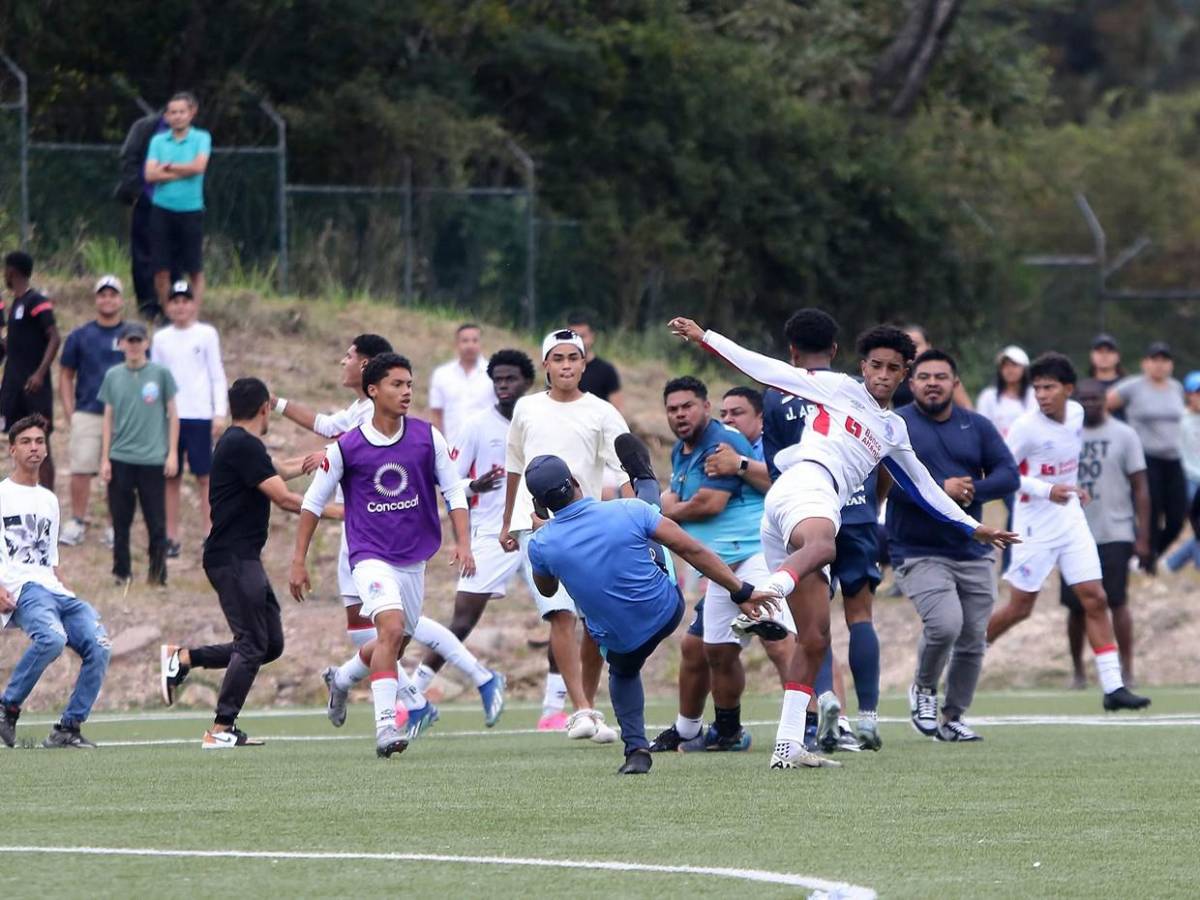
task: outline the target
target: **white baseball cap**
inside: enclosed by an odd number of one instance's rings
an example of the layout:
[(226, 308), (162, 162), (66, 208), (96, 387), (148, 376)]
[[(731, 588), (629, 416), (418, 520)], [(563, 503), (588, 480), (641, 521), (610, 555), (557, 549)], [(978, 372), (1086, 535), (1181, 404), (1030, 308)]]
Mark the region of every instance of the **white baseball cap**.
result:
[(116, 275), (108, 274), (103, 276), (97, 281), (94, 289), (94, 293), (98, 293), (106, 288), (114, 290), (119, 294), (123, 293), (123, 286), (121, 281)]
[(586, 356), (586, 351), (583, 340), (576, 332), (564, 328), (548, 333), (542, 343), (542, 360), (546, 359), (554, 348), (562, 344), (568, 344), (577, 348), (582, 356)]
[(997, 364), (1007, 359), (1023, 367), (1027, 368), (1030, 364), (1030, 360), (1026, 352), (1018, 346), (1014, 345), (1009, 345), (1002, 350), (996, 357)]

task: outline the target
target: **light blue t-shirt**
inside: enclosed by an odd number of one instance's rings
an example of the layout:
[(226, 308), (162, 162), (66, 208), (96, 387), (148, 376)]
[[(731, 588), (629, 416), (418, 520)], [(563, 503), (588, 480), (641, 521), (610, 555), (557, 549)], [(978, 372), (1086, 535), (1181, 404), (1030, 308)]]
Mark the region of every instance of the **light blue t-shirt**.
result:
[(671, 490), (683, 501), (690, 500), (700, 489), (707, 488), (728, 492), (730, 496), (723, 511), (703, 521), (679, 522), (680, 526), (698, 541), (711, 549), (728, 565), (733, 566), (761, 551), (760, 526), (764, 508), (764, 495), (738, 476), (708, 477), (705, 473), (705, 459), (722, 444), (728, 444), (740, 455), (753, 459), (762, 459), (742, 434), (714, 419), (710, 421), (690, 453), (685, 455), (683, 441), (677, 441), (672, 451), (672, 465)]
[(587, 497), (569, 504), (534, 533), (527, 548), (533, 572), (558, 578), (575, 602), (591, 635), (602, 648), (620, 653), (637, 649), (667, 625), (681, 604), (679, 592), (669, 576), (651, 558), (649, 546), (662, 515), (657, 509), (638, 499), (623, 499), (601, 502)]
[[(151, 139), (146, 158), (162, 163), (189, 164), (199, 156), (211, 156), (211, 137), (208, 131), (191, 127), (182, 140), (176, 140), (172, 132), (168, 131), (157, 134)], [(174, 212), (196, 212), (204, 209), (203, 173), (185, 178), (154, 184), (152, 204)]]

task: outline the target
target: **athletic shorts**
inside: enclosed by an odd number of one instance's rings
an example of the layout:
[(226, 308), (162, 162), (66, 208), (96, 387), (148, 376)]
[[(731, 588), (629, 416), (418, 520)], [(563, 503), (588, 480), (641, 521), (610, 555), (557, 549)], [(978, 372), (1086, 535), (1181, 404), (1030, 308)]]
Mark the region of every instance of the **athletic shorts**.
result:
[(206, 477), (211, 473), (213, 448), (212, 437), (212, 420), (190, 419), (181, 419), (178, 444), (179, 474), (183, 473), (183, 464), (186, 458), (188, 470), (195, 476)]
[(533, 577), (532, 567), (528, 557), (528, 546), (533, 532), (523, 530), (516, 533), (519, 546), (519, 554), (523, 573), (530, 591), (534, 598), (539, 616), (544, 619), (553, 613), (561, 611), (566, 611), (578, 617), (578, 612), (574, 602), (563, 586), (560, 579), (558, 589), (554, 595), (550, 597), (543, 596), (535, 584)]
[(338, 559), (338, 588), (345, 607), (358, 606), (361, 602), (352, 572), (349, 560), (349, 552), (344, 523), (339, 524), (340, 532), (340, 539)]
[(16, 372), (11, 373), (5, 372), (5, 379), (4, 390), (0, 392), (0, 417), (4, 418), (0, 429), (5, 431), (22, 418), (36, 413), (45, 417), (48, 423), (48, 433), (53, 430), (53, 393), (49, 376), (44, 380), (42, 389), (33, 394), (27, 393), (24, 389), (25, 378), (18, 376)]
[(361, 615), (374, 623), (377, 615), (383, 611), (396, 610), (403, 612), (405, 620), (404, 627), (405, 633), (411, 636), (422, 614), (424, 585), (425, 563), (400, 567), (378, 560), (367, 559), (353, 566), (353, 576), (358, 595), (362, 600)]
[(202, 246), (204, 225), (204, 214), (203, 210), (191, 212), (178, 212), (165, 209), (159, 206), (152, 206), (150, 217), (150, 234), (151, 254), (156, 271), (192, 274), (203, 272)]
[(471, 576), (461, 576), (457, 585), (457, 591), (475, 594), (488, 595), (493, 598), (506, 596), (508, 582), (521, 570), (523, 555), (521, 551), (508, 553), (501, 547), (497, 534), (472, 533), (471, 549), (476, 565), (476, 573)]
[[(1097, 545), (1101, 568), (1103, 588), (1106, 594), (1108, 605), (1112, 610), (1126, 605), (1129, 562), (1133, 555), (1133, 544), (1129, 542), (1111, 542)], [(1065, 579), (1061, 584), (1060, 602), (1073, 612), (1081, 614), (1085, 611)]]
[[(744, 641), (732, 632), (731, 625), (741, 612), (740, 608), (733, 602), (728, 591), (710, 579), (705, 593), (703, 612), (703, 636), (705, 644), (747, 644), (748, 640)], [(736, 576), (741, 580), (756, 585), (766, 582), (770, 575), (762, 553), (753, 555), (731, 567)]]
[(103, 422), (103, 415), (76, 410), (72, 415), (70, 421), (69, 448), (69, 467), (71, 475), (84, 475), (93, 476), (99, 473), (101, 461)]
[(843, 524), (836, 538), (836, 559), (831, 568), (833, 576), (839, 583), (844, 597), (856, 595), (867, 585), (873, 592), (883, 578), (878, 563), (879, 555), (878, 528), (875, 522), (857, 524)]
[[(763, 555), (769, 571), (777, 571), (790, 553), (788, 539), (797, 524), (809, 518), (823, 518), (833, 522), (835, 533), (841, 526), (840, 511), (841, 505), (832, 475), (822, 466), (813, 462), (803, 461), (785, 471), (767, 492), (760, 532)], [(831, 577), (828, 565), (822, 573), (828, 582)]]
[(1055, 539), (1044, 541), (1031, 541), (1013, 545), (1010, 564), (1002, 577), (1018, 590), (1035, 593), (1040, 590), (1053, 569), (1057, 566), (1065, 582), (1070, 585), (1102, 580), (1102, 572), (1096, 544), (1086, 529), (1072, 530)]
[(704, 615), (705, 599), (701, 598), (694, 610), (695, 614), (693, 620), (685, 633), (702, 639), (704, 635)]

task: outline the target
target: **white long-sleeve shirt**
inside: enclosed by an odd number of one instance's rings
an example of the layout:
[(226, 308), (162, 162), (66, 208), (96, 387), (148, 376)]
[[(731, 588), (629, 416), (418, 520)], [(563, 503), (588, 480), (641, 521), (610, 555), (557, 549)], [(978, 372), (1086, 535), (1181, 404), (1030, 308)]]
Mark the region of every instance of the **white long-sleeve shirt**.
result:
[(1064, 505), (1049, 500), (1052, 488), (1057, 484), (1076, 486), (1081, 453), (1084, 410), (1076, 401), (1068, 401), (1064, 421), (1058, 422), (1034, 408), (1013, 422), (1005, 441), (1020, 469), (1020, 492), (1014, 510), (1013, 527), (1025, 540), (1056, 539), (1074, 528), (1089, 533), (1086, 518), (1078, 497), (1073, 495)]
[(329, 414), (316, 413), (312, 428), (314, 432), (324, 437), (335, 438), (366, 422), (370, 421), (373, 415), (374, 408), (373, 401), (366, 397), (358, 399), (342, 410)]
[(172, 325), (157, 331), (153, 338), (151, 350), (153, 360), (169, 369), (177, 385), (176, 403), (179, 419), (209, 420), (225, 419), (228, 411), (227, 382), (222, 360), (218, 333), (214, 327), (206, 323), (196, 322), (183, 330)]

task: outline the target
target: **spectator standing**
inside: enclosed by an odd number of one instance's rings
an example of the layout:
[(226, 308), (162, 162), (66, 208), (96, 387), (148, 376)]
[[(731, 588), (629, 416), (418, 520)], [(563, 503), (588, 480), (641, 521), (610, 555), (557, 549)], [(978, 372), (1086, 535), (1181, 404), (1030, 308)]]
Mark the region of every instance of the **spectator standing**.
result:
[(180, 552), (179, 533), (179, 509), (184, 457), (197, 482), (205, 535), (211, 527), (208, 490), (214, 440), (220, 435), (227, 413), (227, 381), (222, 362), (218, 332), (212, 325), (198, 321), (198, 309), (191, 289), (186, 281), (180, 281), (173, 286), (167, 302), (167, 314), (172, 324), (158, 331), (153, 339), (151, 352), (155, 361), (170, 371), (178, 390), (176, 402), (179, 417), (178, 472), (166, 482), (167, 558), (177, 558)]
[(41, 464), (40, 483), (53, 491), (55, 471), (50, 444), (53, 417), (52, 408), (53, 392), (49, 370), (61, 343), (51, 301), (30, 286), (34, 263), (30, 255), (22, 251), (8, 253), (4, 261), (4, 278), (6, 286), (12, 294), (8, 325), (7, 360), (0, 388), (0, 414), (6, 428), (30, 414), (39, 414), (46, 420), (45, 451)]
[(586, 349), (586, 367), (580, 382), (580, 389), (612, 404), (624, 416), (620, 377), (615, 365), (597, 356), (594, 350), (596, 328), (594, 315), (586, 311), (577, 310), (570, 313), (567, 320), (568, 328), (580, 336)]
[(103, 440), (103, 404), (97, 396), (107, 370), (123, 362), (124, 356), (119, 347), (122, 328), (123, 285), (115, 275), (104, 275), (95, 284), (95, 319), (72, 331), (65, 340), (60, 365), (60, 394), (64, 415), (69, 423), (69, 447), (71, 518), (60, 530), (59, 540), (70, 547), (84, 541), (92, 479), (100, 472)]
[(1168, 569), (1176, 572), (1190, 561), (1200, 569), (1200, 531), (1197, 527), (1197, 522), (1200, 518), (1200, 508), (1196, 499), (1200, 489), (1200, 371), (1192, 371), (1184, 380), (1186, 411), (1181, 424), (1181, 458), (1187, 482), (1188, 498), (1193, 537), (1168, 558)]
[(996, 359), (996, 381), (982, 390), (978, 397), (976, 411), (991, 421), (1001, 435), (1006, 435), (1012, 423), (1022, 414), (1036, 405), (1034, 394), (1028, 375), (1029, 357), (1021, 347), (1011, 345), (1001, 350)]
[(136, 502), (140, 503), (149, 538), (148, 579), (153, 584), (166, 585), (165, 479), (176, 475), (178, 465), (179, 420), (175, 402), (176, 384), (169, 370), (147, 358), (147, 329), (139, 322), (125, 324), (120, 342), (125, 362), (107, 371), (98, 395), (104, 406), (101, 477), (108, 485), (108, 502), (113, 521), (113, 574), (120, 585), (131, 581), (130, 531)]
[(151, 234), (151, 213), (153, 202), (153, 186), (145, 180), (145, 165), (151, 140), (155, 135), (171, 130), (162, 112), (154, 112), (139, 119), (131, 126), (119, 153), (119, 179), (115, 194), (117, 200), (131, 208), (130, 231), (131, 271), (134, 290), (140, 314), (150, 322), (163, 314), (155, 286), (155, 267)]
[(1107, 405), (1110, 410), (1123, 409), (1129, 423), (1137, 433), (1145, 453), (1151, 504), (1151, 544), (1147, 571), (1153, 575), (1156, 561), (1180, 534), (1187, 510), (1187, 486), (1181, 459), (1181, 425), (1185, 410), (1183, 385), (1172, 377), (1173, 359), (1168, 343), (1159, 341), (1150, 344), (1142, 361), (1142, 375), (1124, 379), (1108, 391)]
[[(900, 327), (913, 340), (918, 356), (932, 347), (928, 333), (922, 325), (914, 323), (910, 323)], [(903, 406), (913, 402), (914, 397), (912, 386), (909, 379), (904, 379), (893, 396), (892, 408), (897, 410)], [(954, 394), (954, 404), (971, 411), (972, 404), (964, 386), (959, 381)]]
[(204, 178), (211, 151), (211, 137), (208, 132), (191, 125), (199, 107), (195, 97), (186, 91), (173, 95), (167, 105), (165, 117), (171, 130), (151, 137), (144, 169), (144, 180), (153, 186), (152, 208), (150, 212), (150, 232), (155, 271), (155, 286), (160, 307), (166, 308), (172, 273), (187, 273), (198, 304), (202, 301), (204, 288), (203, 261)]
[[(1095, 379), (1108, 391), (1127, 375), (1121, 363), (1118, 343), (1114, 337), (1107, 333), (1100, 333), (1093, 339), (1089, 356), (1089, 377)], [(1112, 416), (1124, 422), (1126, 417), (1124, 409), (1110, 410)]]
[(454, 446), (457, 431), (465, 421), (490, 408), (494, 400), (494, 389), (482, 358), (481, 327), (474, 323), (463, 323), (457, 327), (455, 342), (456, 358), (437, 367), (431, 375), (429, 399), (430, 420), (434, 427), (444, 435), (450, 445)]
[[(1076, 396), (1084, 411), (1083, 443), (1079, 464), (1079, 486), (1090, 496), (1084, 512), (1100, 558), (1103, 588), (1110, 608), (1123, 677), (1127, 685), (1133, 685), (1133, 625), (1127, 598), (1129, 560), (1135, 555), (1148, 567), (1150, 554), (1150, 503), (1145, 459), (1139, 438), (1130, 426), (1107, 415), (1105, 407), (1106, 391), (1101, 381), (1090, 379), (1080, 383)], [(1082, 659), (1085, 625), (1084, 609), (1072, 589), (1063, 581), (1059, 600), (1068, 608), (1067, 631), (1073, 666), (1073, 688), (1086, 688), (1086, 677)]]

